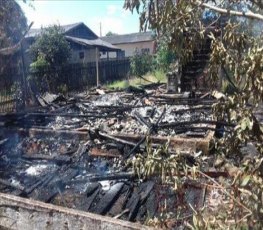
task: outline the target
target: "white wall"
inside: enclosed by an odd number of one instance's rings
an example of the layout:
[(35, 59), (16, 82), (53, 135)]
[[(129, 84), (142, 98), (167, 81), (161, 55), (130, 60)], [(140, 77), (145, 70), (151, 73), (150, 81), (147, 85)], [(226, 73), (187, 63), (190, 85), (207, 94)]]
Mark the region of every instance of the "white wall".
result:
[[(154, 50), (154, 41), (146, 41), (142, 42), (135, 43), (117, 44), (112, 44), (115, 46), (125, 51), (125, 57), (129, 57), (133, 56), (136, 49), (140, 52), (143, 50), (141, 49), (149, 49), (149, 54), (153, 54)], [(109, 55), (110, 58), (116, 58), (116, 53), (114, 52), (110, 52)], [(107, 54), (103, 54), (105, 55), (101, 55), (101, 58), (107, 58)]]

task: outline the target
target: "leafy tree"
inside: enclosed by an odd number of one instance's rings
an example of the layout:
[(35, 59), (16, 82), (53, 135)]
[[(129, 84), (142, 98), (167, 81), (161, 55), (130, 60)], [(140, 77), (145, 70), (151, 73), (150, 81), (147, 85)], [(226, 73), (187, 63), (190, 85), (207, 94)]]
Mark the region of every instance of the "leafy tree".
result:
[(153, 57), (150, 55), (146, 53), (141, 53), (137, 51), (136, 51), (132, 57), (131, 60), (131, 71), (132, 75), (139, 77), (141, 77), (152, 70), (154, 65), (153, 64)]
[(6, 66), (11, 64), (12, 61), (13, 66), (17, 64), (19, 60), (17, 56), (13, 56), (11, 62), (10, 55), (14, 53), (12, 52), (6, 52), (7, 48), (15, 46), (22, 38), (23, 35), (27, 28), (27, 21), (25, 16), (18, 3), (14, 0), (10, 0), (6, 1), (1, 1), (0, 8), (0, 73), (3, 72)]
[(168, 71), (171, 63), (172, 64), (175, 61), (176, 57), (175, 52), (169, 49), (168, 45), (165, 39), (161, 39), (158, 43), (158, 46), (156, 54), (156, 62), (157, 68), (162, 70), (164, 71)]
[(63, 30), (59, 25), (55, 25), (47, 28), (42, 29), (41, 34), (37, 37), (35, 42), (30, 48), (31, 53), (33, 57), (33, 62), (30, 66), (32, 71), (35, 72), (34, 76), (36, 77), (39, 83), (43, 82), (42, 76), (47, 81), (48, 85), (48, 90), (57, 90), (58, 84), (60, 83), (59, 79), (61, 75), (61, 70), (64, 65), (68, 62), (70, 55), (70, 47), (63, 34)]
[(109, 36), (107, 37), (117, 35), (119, 34), (113, 33), (112, 31), (108, 31), (110, 32), (107, 32), (105, 36)]
[(18, 3), (14, 0), (10, 0), (8, 1), (1, 1), (0, 8), (0, 35), (1, 33), (0, 40), (0, 48), (3, 48), (11, 46), (15, 44), (20, 41), (21, 38), (27, 27), (27, 21), (21, 8)]

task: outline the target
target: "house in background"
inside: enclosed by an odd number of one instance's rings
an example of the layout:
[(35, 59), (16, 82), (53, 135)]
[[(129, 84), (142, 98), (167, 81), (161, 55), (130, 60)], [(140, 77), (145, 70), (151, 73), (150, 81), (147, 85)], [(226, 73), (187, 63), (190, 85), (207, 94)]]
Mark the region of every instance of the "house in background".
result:
[(108, 58), (129, 57), (133, 56), (136, 52), (143, 53), (147, 53), (151, 55), (155, 53), (156, 51), (156, 42), (152, 32), (142, 32), (138, 33), (134, 33), (122, 35), (114, 35), (102, 37), (100, 39), (111, 44), (119, 48), (122, 51), (120, 51), (116, 53), (109, 53), (108, 56), (105, 52), (101, 57), (102, 58)]
[[(120, 50), (119, 48), (113, 45), (106, 41), (102, 40), (88, 27), (84, 23), (81, 22), (73, 24), (60, 26), (64, 29), (64, 35), (66, 39), (70, 44), (71, 50), (72, 51), (71, 56), (70, 63), (84, 63), (95, 62), (100, 58), (101, 54), (106, 52), (109, 53), (114, 53), (115, 57)], [(24, 49), (28, 50), (29, 48), (34, 42), (37, 36), (41, 33), (41, 29), (31, 29), (27, 35), (25, 40)], [(32, 62), (29, 54), (25, 56), (25, 61), (28, 66)]]

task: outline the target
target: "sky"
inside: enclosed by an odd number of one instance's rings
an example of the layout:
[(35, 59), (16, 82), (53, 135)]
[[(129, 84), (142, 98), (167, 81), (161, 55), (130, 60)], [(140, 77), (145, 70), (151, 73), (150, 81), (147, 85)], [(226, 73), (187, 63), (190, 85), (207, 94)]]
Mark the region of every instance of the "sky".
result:
[[(27, 1), (26, 5), (22, 0), (17, 0), (25, 14), (28, 20), (28, 25), (33, 21), (34, 23), (32, 28), (38, 28), (56, 24), (64, 25), (79, 22), (83, 22), (94, 32), (100, 37), (100, 22), (103, 36), (110, 31), (117, 34), (123, 34), (139, 32), (139, 16), (136, 11), (132, 13), (123, 9), (124, 0), (41, 0)], [(30, 6), (31, 3), (33, 7)]]

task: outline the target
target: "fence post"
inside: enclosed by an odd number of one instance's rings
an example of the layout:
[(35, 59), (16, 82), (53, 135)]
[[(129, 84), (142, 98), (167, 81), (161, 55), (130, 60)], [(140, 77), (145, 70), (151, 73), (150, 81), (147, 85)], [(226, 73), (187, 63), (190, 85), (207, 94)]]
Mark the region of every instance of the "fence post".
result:
[(22, 93), (22, 97), (23, 109), (25, 108), (26, 100), (27, 95), (28, 97), (28, 92), (26, 80), (26, 74), (25, 65), (24, 56), (23, 43), (22, 41), (20, 48), (21, 55), (22, 71), (21, 88)]
[(96, 74), (97, 84), (97, 88), (99, 85), (99, 51), (97, 46), (96, 49)]

